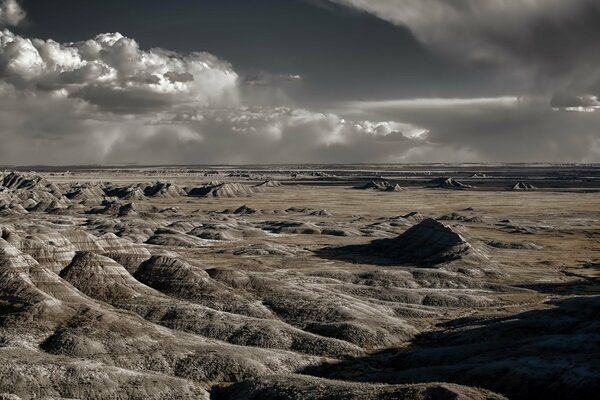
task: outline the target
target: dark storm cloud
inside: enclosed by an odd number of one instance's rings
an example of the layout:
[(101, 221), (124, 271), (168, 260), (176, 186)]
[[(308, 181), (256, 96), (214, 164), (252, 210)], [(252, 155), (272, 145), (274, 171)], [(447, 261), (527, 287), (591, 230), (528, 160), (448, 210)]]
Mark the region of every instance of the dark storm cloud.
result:
[(417, 0), (395, 1), (391, 0), (335, 0), (336, 2), (349, 5), (373, 14), (392, 23), (407, 27), (420, 41), (436, 51), (460, 62), (492, 63), (511, 68), (519, 68), (531, 74), (535, 81), (534, 90), (544, 92), (569, 92), (581, 95), (599, 94), (600, 87), (600, 2), (593, 0)]

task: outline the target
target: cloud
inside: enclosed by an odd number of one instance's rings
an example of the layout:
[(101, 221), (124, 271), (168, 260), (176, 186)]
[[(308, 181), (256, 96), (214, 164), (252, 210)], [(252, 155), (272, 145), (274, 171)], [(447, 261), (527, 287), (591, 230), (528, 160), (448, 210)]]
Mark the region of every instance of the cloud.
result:
[[(179, 54), (162, 49), (141, 50), (136, 41), (116, 33), (102, 34), (88, 41), (69, 43), (26, 38), (5, 30), (0, 33), (0, 124), (3, 128), (0, 134), (0, 159), (7, 164), (60, 164), (140, 162), (149, 164), (174, 163), (349, 162), (391, 160), (411, 148), (427, 142), (424, 130), (408, 124), (393, 121), (347, 120), (333, 113), (322, 113), (301, 109), (269, 105), (251, 106), (242, 103), (241, 95), (244, 85), (228, 63), (206, 53)], [(293, 76), (277, 76), (278, 80), (299, 80)]]
[(22, 9), (19, 3), (15, 0), (2, 0), (0, 3), (0, 26), (16, 26), (20, 24), (26, 17), (26, 13)]
[[(87, 41), (67, 43), (29, 38), (4, 30), (0, 32), (0, 158), (4, 164), (73, 164), (137, 162), (148, 164), (239, 163), (309, 163), (516, 161), (600, 161), (599, 113), (570, 113), (554, 112), (537, 98), (500, 97), (480, 98), (431, 98), (357, 102), (333, 106), (327, 113), (293, 107), (279, 84), (302, 79), (294, 75), (259, 75), (256, 84), (238, 76), (231, 64), (208, 53), (181, 54), (162, 49), (141, 49), (136, 41), (116, 33), (101, 34)], [(558, 109), (597, 109), (597, 97), (580, 95), (578, 91), (564, 91), (570, 95), (555, 96), (553, 106)]]
[[(161, 49), (141, 50), (136, 41), (116, 33), (98, 35), (89, 41), (68, 43), (26, 38), (5, 30), (0, 33), (0, 97), (0, 123), (3, 127), (0, 155), (3, 162), (19, 164), (36, 163), (62, 164), (116, 162), (169, 163), (222, 163), (375, 161), (388, 159), (423, 141), (421, 129), (397, 122), (348, 121), (332, 113), (321, 113), (287, 107), (261, 106), (248, 107), (240, 103), (241, 83), (230, 64), (206, 53), (179, 54)], [(301, 80), (297, 75), (262, 75), (269, 83)]]
[(479, 107), (490, 106), (506, 105), (510, 106), (519, 102), (519, 98), (514, 96), (505, 96), (501, 97), (477, 98), (424, 98), (402, 99), (397, 99), (377, 101), (360, 101), (348, 103), (349, 107), (367, 109), (384, 109), (407, 108), (422, 109), (426, 108), (433, 109), (441, 109), (455, 107), (466, 107), (475, 106)]
[(243, 80), (243, 84), (249, 86), (261, 86), (279, 84), (277, 83), (295, 82), (302, 81), (303, 77), (298, 74), (271, 74), (264, 72), (260, 72), (262, 73), (253, 74), (245, 76)]
[(146, 164), (247, 163), (359, 162), (392, 161), (413, 147), (426, 145), (426, 139), (405, 136), (396, 130), (407, 125), (393, 122), (350, 121), (329, 113), (317, 113), (302, 109), (257, 107), (207, 109), (174, 114), (162, 113), (151, 120), (134, 116), (99, 113), (96, 108), (81, 100), (54, 96), (47, 92), (28, 95), (4, 84), (0, 89), (3, 101), (0, 105), (0, 122), (2, 126), (0, 156), (4, 164), (73, 164), (137, 162)]
[(557, 111), (580, 112), (593, 112), (600, 109), (600, 102), (597, 96), (586, 95), (582, 96), (572, 95), (564, 93), (554, 94), (551, 100), (552, 107)]
[[(209, 163), (255, 163), (350, 162), (363, 162), (388, 161), (412, 147), (424, 144), (426, 139), (419, 137), (424, 131), (411, 125), (392, 121), (376, 122), (365, 120), (347, 120), (333, 113), (320, 113), (302, 109), (283, 107), (243, 107), (232, 109), (220, 109), (158, 116), (153, 124), (159, 126), (175, 127), (184, 126), (197, 133), (199, 138), (194, 154)], [(384, 143), (390, 134), (395, 138), (394, 143)], [(400, 133), (398, 129), (402, 129), (407, 133)]]
[(118, 33), (102, 34), (88, 41), (62, 44), (51, 40), (29, 39), (5, 30), (0, 33), (0, 77), (22, 90), (56, 92), (72, 98), (80, 98), (106, 111), (130, 114), (136, 114), (165, 109), (192, 103), (202, 107), (233, 105), (238, 102), (237, 83), (238, 77), (229, 64), (208, 53), (195, 53), (183, 55), (161, 49), (141, 50), (137, 42)]
[(459, 62), (490, 63), (510, 71), (518, 70), (532, 77), (532, 90), (539, 94), (565, 92), (593, 95), (600, 95), (600, 2), (595, 0), (374, 0), (330, 0), (368, 12), (392, 23), (409, 29), (418, 40), (436, 52)]
[[(463, 161), (490, 162), (600, 162), (600, 130), (600, 113), (579, 113), (554, 112), (543, 97), (526, 97), (520, 98), (500, 97), (477, 99), (424, 99), (351, 102), (337, 112), (352, 118), (364, 118), (401, 120), (426, 130), (426, 142), (403, 154), (405, 161), (451, 161), (459, 154)], [(566, 104), (572, 104), (573, 99), (567, 99)]]

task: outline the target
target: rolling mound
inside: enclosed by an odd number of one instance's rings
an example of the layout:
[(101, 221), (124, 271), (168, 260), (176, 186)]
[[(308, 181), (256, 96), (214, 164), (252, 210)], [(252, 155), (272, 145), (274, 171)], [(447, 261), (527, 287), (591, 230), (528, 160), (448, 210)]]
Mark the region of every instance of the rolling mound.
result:
[(373, 190), (387, 192), (396, 192), (406, 190), (406, 189), (397, 184), (393, 184), (385, 180), (380, 181), (371, 181), (363, 185), (357, 186), (356, 189), (369, 190)]
[(387, 265), (411, 265), (423, 267), (432, 267), (458, 260), (464, 260), (468, 257), (477, 258), (479, 251), (475, 252), (471, 245), (455, 230), (439, 221), (430, 218), (426, 218), (395, 238), (387, 239), (377, 239), (365, 245), (353, 245), (338, 247), (328, 247), (320, 249), (317, 254), (325, 258), (330, 258), (346, 260), (359, 259), (364, 262)]
[(382, 385), (351, 383), (340, 381), (329, 381), (321, 379), (296, 376), (277, 376), (239, 382), (231, 386), (217, 391), (215, 398), (221, 400), (300, 400), (308, 399), (321, 400), (460, 400), (502, 400), (506, 397), (485, 390), (450, 384), (434, 383), (430, 384), (402, 385)]
[[(0, 399), (12, 400), (36, 398), (53, 399), (92, 399), (124, 398), (134, 400), (159, 400), (167, 398), (186, 400), (209, 400), (209, 394), (204, 385), (158, 373), (144, 372), (135, 372), (97, 362), (84, 362), (80, 359), (54, 356), (30, 350), (12, 349), (0, 349), (0, 387)], [(34, 398), (31, 393), (37, 393)]]
[(212, 182), (206, 185), (194, 188), (189, 191), (187, 195), (201, 197), (231, 198), (238, 197), (248, 197), (254, 194), (253, 188), (249, 186), (237, 183), (226, 183)]
[(450, 178), (441, 177), (431, 180), (429, 183), (429, 187), (439, 188), (444, 189), (468, 189), (473, 188), (473, 186), (465, 184), (454, 179)]
[(145, 294), (152, 296), (161, 296), (161, 294), (141, 284), (131, 276), (125, 268), (110, 258), (99, 255), (92, 252), (81, 251), (77, 253), (72, 261), (66, 268), (61, 271), (60, 276), (64, 279), (68, 281), (83, 292), (99, 300), (108, 302), (123, 301), (144, 295)]
[(408, 229), (406, 232), (394, 239), (382, 239), (372, 243), (373, 250), (387, 257), (395, 260), (399, 263), (411, 263), (419, 265), (434, 265), (462, 258), (470, 252), (471, 247), (462, 236), (451, 228), (433, 219), (426, 219), (421, 222)]
[(168, 182), (161, 182), (159, 181), (152, 185), (147, 186), (143, 188), (144, 195), (148, 197), (155, 197), (168, 198), (179, 197), (187, 195), (187, 194), (183, 188), (175, 184)]
[(519, 191), (535, 190), (538, 188), (534, 186), (534, 185), (521, 182), (519, 182), (512, 186), (512, 190)]

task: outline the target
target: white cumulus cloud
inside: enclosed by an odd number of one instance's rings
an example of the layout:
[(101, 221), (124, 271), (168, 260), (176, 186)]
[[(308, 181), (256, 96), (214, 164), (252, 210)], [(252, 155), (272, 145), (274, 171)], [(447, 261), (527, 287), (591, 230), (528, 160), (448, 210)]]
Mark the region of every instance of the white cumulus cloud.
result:
[(136, 114), (191, 103), (204, 107), (234, 105), (237, 101), (237, 75), (229, 64), (208, 53), (195, 53), (183, 55), (161, 49), (141, 50), (137, 42), (118, 33), (102, 34), (88, 41), (71, 43), (60, 43), (50, 40), (24, 38), (5, 29), (0, 34), (0, 74), (4, 80), (23, 90), (53, 91), (75, 98), (80, 98), (106, 111)]

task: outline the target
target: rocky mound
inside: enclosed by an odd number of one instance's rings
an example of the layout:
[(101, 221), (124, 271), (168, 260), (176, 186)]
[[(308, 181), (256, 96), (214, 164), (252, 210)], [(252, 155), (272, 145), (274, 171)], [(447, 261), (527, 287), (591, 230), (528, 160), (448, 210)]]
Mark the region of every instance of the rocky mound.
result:
[(27, 190), (31, 190), (37, 188), (48, 188), (53, 191), (60, 192), (58, 188), (40, 176), (34, 175), (25, 174), (17, 172), (12, 172), (8, 174), (3, 176), (1, 181), (1, 185), (6, 188), (16, 190), (23, 189)]
[(285, 221), (267, 221), (261, 224), (262, 229), (273, 233), (280, 234), (321, 234), (321, 228), (314, 224), (309, 222)]
[(94, 214), (111, 215), (121, 217), (135, 217), (139, 215), (139, 211), (136, 203), (131, 202), (124, 204), (117, 200), (103, 200), (100, 206), (94, 207), (86, 211), (85, 210), (85, 214)]
[(502, 400), (506, 397), (482, 389), (478, 389), (447, 383), (439, 383), (408, 385), (379, 385), (326, 380), (317, 378), (297, 376), (273, 376), (243, 381), (217, 391), (216, 399), (227, 400), (303, 400), (307, 399), (320, 400), (441, 400)]
[(206, 246), (207, 242), (198, 237), (190, 235), (175, 229), (165, 228), (159, 228), (147, 239), (145, 243), (155, 245), (175, 247), (185, 247), (190, 248)]
[(256, 214), (259, 211), (254, 208), (250, 207), (243, 205), (233, 211), (233, 214), (242, 215)]
[(180, 197), (188, 194), (179, 186), (169, 182), (161, 182), (159, 181), (152, 185), (146, 186), (143, 190), (145, 196), (150, 197), (171, 198), (176, 197)]
[(46, 267), (55, 272), (59, 271), (70, 263), (75, 254), (75, 247), (65, 238), (61, 235), (53, 232), (42, 232), (33, 234), (26, 237), (22, 237), (14, 233), (5, 231), (2, 236), (6, 241), (22, 252), (29, 255), (34, 259), (42, 266)]
[(531, 190), (535, 190), (538, 188), (533, 185), (521, 182), (517, 182), (512, 188), (512, 190), (521, 191)]
[(265, 221), (259, 225), (263, 230), (277, 234), (300, 234), (319, 235), (342, 236), (356, 236), (360, 234), (356, 230), (339, 227), (325, 226), (318, 225), (310, 222), (286, 221)]
[(248, 197), (254, 194), (252, 187), (237, 183), (227, 183), (211, 182), (209, 184), (194, 188), (188, 191), (188, 195), (192, 196), (201, 197), (231, 198), (240, 197)]
[(266, 236), (266, 234), (263, 230), (255, 228), (255, 227), (249, 224), (233, 220), (231, 221), (227, 221), (211, 223), (205, 223), (192, 229), (188, 234), (202, 239), (213, 240), (235, 240), (244, 238), (261, 237)]
[(13, 215), (26, 214), (29, 212), (20, 204), (16, 202), (12, 201), (11, 202), (7, 201), (1, 201), (0, 204), (0, 214), (7, 216)]
[(256, 192), (260, 192), (267, 191), (272, 190), (270, 189), (280, 187), (283, 185), (278, 181), (276, 181), (268, 180), (263, 182), (252, 187), (252, 190)]
[(524, 242), (526, 241), (518, 242), (510, 242), (495, 240), (491, 240), (484, 242), (489, 246), (496, 248), (504, 249), (523, 250), (539, 250), (543, 249), (543, 247), (530, 242)]
[(402, 234), (394, 238), (377, 239), (368, 244), (360, 245), (351, 245), (339, 247), (325, 247), (316, 252), (320, 257), (338, 259), (351, 260), (384, 265), (404, 265), (433, 266), (459, 259), (476, 254), (483, 255), (480, 251), (472, 251), (473, 249), (459, 233), (452, 228), (434, 219), (428, 218), (411, 227)]
[(18, 310), (20, 308), (47, 300), (51, 300), (51, 296), (38, 289), (32, 280), (29, 276), (29, 272), (33, 269), (37, 267), (37, 263), (31, 257), (24, 254), (15, 247), (3, 239), (0, 239), (0, 303)]
[(123, 187), (117, 186), (111, 186), (104, 189), (105, 194), (110, 197), (116, 197), (120, 199), (127, 200), (141, 200), (145, 198), (144, 192), (141, 185), (132, 185)]
[(117, 214), (119, 217), (130, 216), (137, 216), (139, 212), (136, 204), (132, 202), (133, 203), (127, 203), (119, 207)]
[(38, 398), (43, 399), (105, 399), (162, 400), (168, 398), (186, 400), (209, 400), (209, 395), (204, 385), (191, 382), (187, 380), (158, 373), (125, 370), (114, 366), (109, 366), (100, 362), (84, 361), (74, 358), (51, 355), (42, 352), (15, 348), (0, 350), (0, 400), (14, 400)]
[(417, 211), (413, 211), (401, 216), (401, 218), (407, 221), (415, 223), (422, 222), (426, 217), (424, 215)]
[(72, 284), (83, 292), (99, 300), (108, 302), (121, 301), (139, 296), (145, 294), (152, 296), (160, 296), (160, 294), (137, 281), (131, 275), (125, 268), (113, 260), (107, 257), (101, 256), (91, 252), (78, 252), (68, 266), (60, 272), (60, 276)]
[(282, 256), (291, 257), (299, 254), (306, 253), (306, 250), (300, 248), (274, 243), (261, 243), (248, 246), (238, 247), (231, 249), (222, 250), (221, 253), (243, 256)]
[(82, 201), (93, 202), (101, 202), (105, 194), (100, 186), (88, 183), (77, 183), (70, 188), (66, 193), (66, 197), (70, 199), (70, 200), (84, 202)]
[(213, 280), (203, 269), (192, 265), (183, 260), (167, 256), (153, 256), (139, 266), (134, 275), (137, 280), (163, 293), (175, 298), (206, 306), (214, 309), (255, 317), (269, 318), (272, 314), (263, 306), (242, 296), (236, 291), (232, 291), (225, 285)]
[(434, 179), (429, 182), (429, 187), (447, 189), (465, 189), (474, 188), (474, 186), (464, 184), (452, 178), (439, 177), (439, 178)]
[(471, 247), (462, 236), (451, 228), (436, 220), (428, 218), (410, 228), (401, 235), (393, 239), (385, 239), (377, 240), (372, 243), (373, 248), (383, 256), (396, 260), (399, 264), (408, 263), (422, 265), (434, 265), (458, 259), (469, 253)]
[(282, 212), (287, 214), (294, 213), (298, 213), (313, 216), (332, 216), (333, 214), (329, 211), (325, 209), (303, 208), (305, 207), (291, 207), (287, 209)]
[(467, 216), (454, 212), (447, 214), (441, 216), (436, 219), (439, 221), (458, 221), (470, 223), (480, 223), (484, 221), (480, 218), (476, 216)]
[[(142, 395), (144, 390), (152, 391), (152, 382), (175, 383), (177, 378), (152, 377), (152, 372), (166, 373), (198, 382), (227, 381), (252, 378), (259, 375), (294, 371), (317, 359), (290, 352), (281, 352), (229, 345), (173, 330), (167, 330), (128, 312), (123, 312), (91, 298), (102, 300), (141, 314), (157, 322), (164, 316), (163, 324), (183, 330), (201, 330), (206, 334), (257, 347), (261, 336), (269, 336), (276, 347), (295, 345), (317, 351), (337, 347), (338, 351), (358, 353), (356, 348), (343, 343), (319, 338), (281, 324), (270, 333), (271, 321), (265, 321), (261, 326), (256, 319), (243, 318), (221, 313), (208, 313), (205, 308), (169, 304), (170, 299), (136, 281), (122, 267), (108, 259), (89, 253), (80, 253), (61, 274), (91, 297), (85, 296), (61, 278), (39, 266), (31, 257), (24, 255), (4, 240), (0, 239), (0, 301), (2, 313), (0, 317), (0, 356), (2, 360), (0, 389), (10, 393), (27, 394), (30, 387), (39, 387), (37, 393), (62, 394), (88, 397), (84, 388), (95, 385), (114, 387), (121, 378), (144, 387), (131, 398), (155, 398)], [(50, 358), (46, 364), (39, 358), (26, 365), (28, 358), (8, 353), (19, 349), (36, 348), (34, 355)], [(102, 372), (103, 366), (121, 366), (113, 380), (104, 381), (110, 377)], [(70, 357), (78, 363), (62, 371), (59, 365)], [(174, 388), (166, 391), (177, 398), (188, 397)], [(90, 375), (79, 374), (76, 365), (90, 368)], [(111, 392), (98, 392), (105, 394), (97, 398), (112, 398)], [(189, 382), (178, 381), (180, 385), (191, 387)], [(52, 383), (47, 383), (48, 376), (52, 376)], [(229, 331), (232, 338), (224, 336)]]
[(388, 192), (394, 192), (401, 191), (406, 189), (397, 184), (393, 184), (385, 180), (380, 181), (371, 181), (363, 185), (356, 187), (356, 189), (369, 190), (374, 190)]

